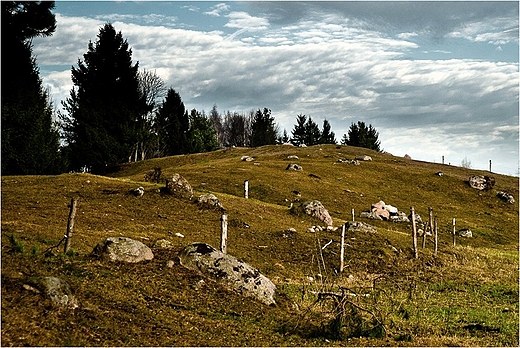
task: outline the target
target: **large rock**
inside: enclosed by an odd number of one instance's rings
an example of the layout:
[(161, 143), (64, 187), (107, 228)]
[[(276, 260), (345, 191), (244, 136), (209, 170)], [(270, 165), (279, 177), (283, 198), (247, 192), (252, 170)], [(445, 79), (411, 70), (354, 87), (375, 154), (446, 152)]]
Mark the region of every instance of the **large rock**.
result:
[(293, 164), (289, 164), (286, 168), (286, 170), (302, 171), (303, 169), (300, 165), (292, 163)]
[(219, 200), (215, 195), (210, 193), (206, 193), (198, 197), (196, 201), (197, 203), (201, 208), (210, 209), (224, 210), (223, 206)]
[(480, 190), (488, 190), (492, 188), (495, 184), (495, 178), (493, 177), (478, 175), (474, 175), (470, 176), (468, 181), (470, 186), (473, 188)]
[(370, 156), (366, 155), (360, 155), (362, 156), (357, 156), (356, 155), (355, 160), (366, 161), (372, 161), (372, 158)]
[(513, 204), (515, 203), (515, 201), (514, 197), (510, 194), (506, 192), (502, 191), (500, 191), (497, 193), (497, 197), (498, 197), (504, 201), (508, 203)]
[(172, 195), (177, 198), (190, 200), (193, 196), (193, 190), (191, 186), (187, 180), (179, 174), (175, 173), (170, 178), (166, 180), (166, 188), (168, 192)]
[(99, 243), (94, 249), (92, 253), (93, 256), (115, 262), (120, 261), (124, 262), (135, 263), (143, 261), (152, 260), (154, 256), (152, 250), (144, 244), (138, 241), (124, 237), (110, 237)]
[(377, 229), (376, 228), (372, 226), (359, 221), (356, 221), (352, 222), (347, 222), (346, 225), (346, 231), (349, 232), (353, 232), (372, 233), (376, 233)]
[(326, 223), (328, 225), (332, 225), (333, 221), (329, 213), (325, 208), (321, 202), (317, 200), (311, 200), (313, 201), (308, 201), (301, 203), (298, 205), (293, 205), (291, 208), (291, 213), (298, 215), (306, 214), (315, 217), (321, 221)]
[(389, 220), (390, 218), (390, 212), (386, 209), (386, 205), (384, 201), (380, 201), (371, 205), (371, 211), (384, 220)]
[(276, 287), (273, 283), (256, 269), (244, 262), (230, 255), (222, 253), (211, 246), (203, 243), (194, 243), (184, 248), (179, 254), (180, 263), (185, 267), (194, 270), (199, 271), (206, 276), (216, 281), (220, 282), (241, 294), (248, 297), (254, 298), (268, 305), (275, 304), (274, 298)]
[(74, 308), (78, 308), (78, 302), (73, 294), (69, 285), (66, 281), (56, 277), (47, 276), (45, 277), (38, 277), (29, 279), (27, 282), (29, 286), (25, 285), (24, 284), (24, 288), (43, 293), (49, 297), (53, 303), (63, 306), (66, 306)]

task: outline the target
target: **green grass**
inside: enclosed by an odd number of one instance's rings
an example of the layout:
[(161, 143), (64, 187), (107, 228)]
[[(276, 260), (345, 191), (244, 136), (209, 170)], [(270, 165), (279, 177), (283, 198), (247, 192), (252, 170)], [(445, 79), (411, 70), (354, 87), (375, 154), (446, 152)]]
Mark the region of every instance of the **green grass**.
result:
[[(65, 174), (57, 176), (2, 176), (2, 340), (4, 345), (75, 346), (319, 346), (518, 346), (518, 204), (506, 204), (496, 197), (496, 191), (503, 190), (518, 198), (518, 178), (494, 174), (497, 184), (493, 190), (482, 192), (470, 188), (466, 181), (470, 175), (489, 173), (445, 165), (409, 160), (360, 148), (329, 145), (304, 148), (269, 146), (252, 149), (236, 148), (209, 153), (150, 160), (124, 166), (110, 177), (82, 174)], [(201, 210), (196, 204), (179, 200), (160, 192), (161, 184), (144, 182), (144, 175), (161, 166), (163, 177), (179, 172), (192, 184), (196, 195), (206, 192), (214, 193), (224, 205), (229, 219), (228, 252), (256, 267), (277, 285), (277, 305), (269, 307), (246, 300), (208, 279), (197, 291), (192, 287), (202, 276), (175, 263), (173, 269), (166, 266), (183, 247), (193, 242), (205, 242), (218, 248), (220, 237), (220, 212), (213, 210)], [(408, 213), (411, 205), (425, 220), (430, 206), (439, 220), (439, 253), (434, 256), (432, 240), (428, 240), (426, 249), (419, 248), (419, 259), (412, 258), (409, 224), (362, 220), (378, 228), (377, 234), (347, 233), (344, 274), (338, 275), (340, 231), (309, 234), (306, 228), (320, 223), (310, 218), (291, 215), (288, 207), (299, 200), (319, 199), (329, 211), (336, 227), (351, 219), (351, 208), (358, 214), (380, 199)], [(317, 293), (324, 290), (338, 292), (343, 288), (365, 295), (350, 298), (357, 305), (374, 313), (387, 329), (385, 337), (349, 337), (347, 326), (336, 337), (331, 330), (335, 308), (332, 301), (317, 301)], [(135, 265), (101, 262), (89, 256), (95, 245), (108, 236), (127, 236), (151, 246), (157, 239), (166, 238), (174, 243), (174, 250), (154, 249), (155, 260)], [(61, 276), (70, 283), (82, 306), (74, 310), (56, 308), (39, 294), (23, 289), (23, 283), (32, 277), (43, 275)], [(65, 232), (71, 197), (79, 197), (71, 251), (65, 256), (61, 245), (50, 254), (43, 252), (58, 244)], [(475, 237), (471, 239), (458, 238), (455, 248), (451, 244), (452, 217), (457, 218), (457, 229), (470, 227)], [(364, 154), (370, 155), (374, 161), (355, 166), (337, 162), (338, 158), (351, 158)], [(140, 199), (126, 193), (142, 185), (147, 192)], [(301, 164), (303, 172), (289, 172), (284, 169), (291, 161)], [(243, 199), (243, 180), (249, 180), (249, 199)], [(242, 155), (254, 156), (255, 162), (240, 162)], [(361, 319), (367, 326), (372, 318), (364, 311)], [(300, 160), (287, 160), (287, 155), (298, 155)], [(331, 244), (320, 252), (322, 246), (331, 240)], [(437, 171), (443, 171), (443, 177), (434, 176)]]

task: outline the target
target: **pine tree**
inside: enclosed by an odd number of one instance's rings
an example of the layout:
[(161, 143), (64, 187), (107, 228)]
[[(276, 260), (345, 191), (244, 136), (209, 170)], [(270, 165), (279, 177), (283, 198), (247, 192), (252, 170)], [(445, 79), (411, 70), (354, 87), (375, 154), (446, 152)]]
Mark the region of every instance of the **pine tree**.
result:
[(271, 110), (264, 108), (262, 112), (259, 108), (254, 115), (251, 127), (252, 132), (251, 137), (251, 146), (254, 147), (275, 144), (278, 137), (278, 130), (276, 125), (274, 121), (275, 119), (271, 115)]
[(213, 151), (219, 148), (219, 144), (217, 138), (217, 133), (213, 126), (213, 125), (209, 118), (203, 113), (198, 112), (195, 108), (190, 113), (189, 121), (190, 119), (190, 128), (188, 133), (189, 149), (189, 153), (197, 153)]
[(48, 94), (43, 88), (35, 58), (32, 55), (32, 46), (31, 39), (36, 36), (50, 36), (55, 31), (56, 25), (55, 16), (50, 12), (54, 7), (54, 2), (13, 2), (1, 1), (1, 68), (2, 72), (1, 89), (1, 98), (2, 102), (1, 111), (1, 145), (2, 175), (25, 174), (49, 174), (60, 173), (63, 169), (59, 149), (59, 135), (53, 120), (53, 106)]
[(96, 43), (88, 42), (88, 52), (83, 55), (84, 61), (78, 60), (78, 68), (72, 67), (72, 79), (75, 86), (71, 92), (69, 97), (63, 104), (68, 115), (63, 115), (64, 125), (70, 159), (71, 169), (87, 168), (97, 173), (104, 173), (107, 168), (127, 161), (132, 154), (133, 149), (138, 138), (138, 120), (151, 109), (146, 102), (145, 96), (140, 92), (138, 73), (138, 63), (133, 65), (131, 57), (132, 53), (127, 41), (123, 39), (121, 32), (117, 33), (115, 28), (108, 22), (101, 28)]
[(365, 122), (359, 121), (357, 124), (352, 123), (349, 129), (348, 134), (348, 138), (347, 145), (361, 147), (370, 149), (380, 152), (380, 142), (378, 139), (379, 134), (376, 130), (372, 125), (366, 126)]
[(159, 139), (160, 148), (163, 156), (168, 156), (181, 154), (185, 154), (189, 152), (188, 136), (189, 126), (189, 117), (181, 98), (179, 94), (174, 89), (170, 88), (167, 93), (166, 98), (159, 108), (156, 116), (157, 124), (157, 132)]
[(310, 116), (309, 117), (305, 125), (305, 144), (309, 146), (315, 145), (319, 143), (321, 136), (321, 131), (319, 130), (319, 126), (314, 122)]
[(307, 119), (305, 115), (301, 114), (299, 114), (296, 119), (297, 123), (292, 131), (292, 143), (297, 146), (302, 145), (300, 144), (305, 144), (306, 130), (305, 126), (306, 122)]
[(328, 120), (325, 119), (323, 123), (323, 128), (319, 142), (321, 144), (336, 144), (337, 142), (335, 137), (335, 133), (331, 131), (331, 126)]

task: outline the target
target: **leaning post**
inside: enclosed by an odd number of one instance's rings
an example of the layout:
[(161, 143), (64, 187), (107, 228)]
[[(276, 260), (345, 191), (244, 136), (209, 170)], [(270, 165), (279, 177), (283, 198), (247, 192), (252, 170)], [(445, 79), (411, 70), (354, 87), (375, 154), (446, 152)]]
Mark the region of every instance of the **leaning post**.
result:
[(344, 258), (345, 242), (345, 238), (346, 224), (343, 224), (342, 229), (341, 237), (340, 256), (340, 267), (339, 272), (342, 273), (344, 268)]
[(67, 229), (65, 237), (65, 240), (64, 253), (67, 253), (70, 249), (74, 226), (74, 221), (76, 213), (78, 197), (75, 197), (71, 199), (70, 210), (68, 218)]

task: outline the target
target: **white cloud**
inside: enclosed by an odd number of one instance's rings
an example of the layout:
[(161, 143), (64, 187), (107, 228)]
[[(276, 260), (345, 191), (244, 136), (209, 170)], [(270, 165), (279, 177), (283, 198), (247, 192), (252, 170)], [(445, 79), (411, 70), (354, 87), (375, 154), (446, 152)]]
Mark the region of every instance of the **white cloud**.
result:
[(206, 15), (209, 15), (215, 17), (220, 17), (221, 13), (229, 11), (230, 8), (229, 5), (228, 5), (224, 3), (219, 3), (219, 4), (212, 6), (210, 11), (205, 12)]
[[(379, 129), (383, 149), (398, 155), (410, 154), (413, 158), (439, 161), (442, 154), (453, 163), (460, 163), (465, 150), (475, 167), (492, 158), (495, 163), (512, 162), (511, 157), (518, 158), (518, 64), (456, 59), (446, 60), (419, 60), (403, 59), (407, 51), (419, 46), (406, 40), (406, 35), (393, 39), (382, 33), (352, 26), (352, 22), (334, 17), (325, 25), (320, 21), (305, 20), (277, 29), (271, 28), (267, 19), (251, 16), (245, 12), (229, 12), (226, 27), (238, 29), (231, 37), (220, 30), (208, 32), (118, 22), (113, 23), (117, 31), (121, 31), (132, 48), (134, 61), (139, 61), (140, 67), (155, 71), (172, 87), (179, 92), (187, 107), (208, 111), (216, 103), (221, 112), (227, 110), (248, 111), (254, 108), (269, 107), (281, 126), (290, 133), (298, 113), (312, 116), (316, 122), (329, 119), (339, 141), (352, 122), (362, 120)], [(95, 41), (102, 22), (91, 19), (60, 16), (56, 33), (52, 37), (34, 39), (34, 49), (40, 65), (75, 65), (86, 51), (89, 40)], [(42, 77), (56, 99), (65, 98), (71, 89), (70, 70), (63, 72), (42, 70)], [(237, 40), (232, 40), (245, 32), (256, 34)], [(219, 14), (230, 9), (220, 5)], [(489, 149), (504, 149), (504, 153), (493, 152)]]
[(404, 40), (408, 40), (414, 37), (418, 36), (419, 35), (415, 32), (409, 32), (405, 33), (401, 33), (397, 35), (398, 38)]

